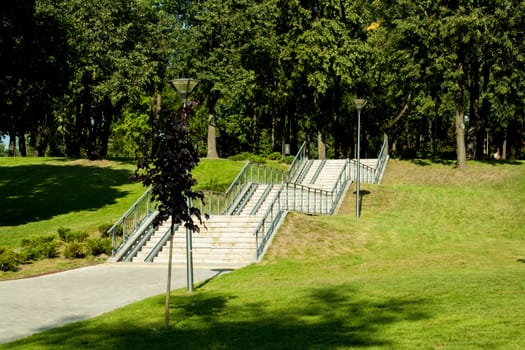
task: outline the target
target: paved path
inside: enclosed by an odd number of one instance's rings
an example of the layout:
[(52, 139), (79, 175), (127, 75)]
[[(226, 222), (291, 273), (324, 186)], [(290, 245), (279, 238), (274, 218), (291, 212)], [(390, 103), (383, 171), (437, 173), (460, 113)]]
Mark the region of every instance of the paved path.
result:
[[(167, 265), (155, 265), (119, 264), (98, 265), (39, 277), (9, 281), (0, 282), (0, 344), (8, 342), (72, 322), (88, 319), (150, 296), (161, 294), (166, 292)], [(194, 279), (195, 283), (209, 279), (232, 270), (217, 268), (194, 268)], [(186, 287), (186, 267), (173, 267), (172, 274), (172, 289)]]

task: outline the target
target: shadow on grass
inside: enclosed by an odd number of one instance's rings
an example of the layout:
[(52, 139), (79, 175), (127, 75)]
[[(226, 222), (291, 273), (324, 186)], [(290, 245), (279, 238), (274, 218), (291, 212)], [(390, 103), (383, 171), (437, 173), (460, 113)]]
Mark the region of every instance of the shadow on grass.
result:
[[(456, 160), (438, 159), (412, 159), (411, 162), (416, 165), (421, 166), (428, 166), (434, 164), (438, 164), (450, 166), (455, 166), (457, 162)], [(521, 165), (525, 164), (525, 162), (513, 160), (497, 160), (494, 159), (490, 160), (477, 160), (478, 163), (493, 165), (493, 166), (506, 164), (509, 165)]]
[(115, 203), (117, 198), (125, 196), (127, 193), (114, 188), (130, 182), (128, 178), (131, 174), (128, 170), (119, 170), (101, 167), (72, 165), (68, 166), (38, 165), (25, 165), (27, 166), (7, 167), (0, 168), (0, 201), (4, 204), (0, 214), (0, 226), (14, 226), (36, 221), (48, 219), (58, 215), (76, 211), (89, 210), (95, 210), (103, 206)]
[(441, 159), (412, 159), (411, 162), (416, 165), (423, 166), (428, 166), (434, 164), (439, 164), (443, 165), (452, 166), (456, 165), (457, 162), (455, 160)]
[(430, 316), (421, 311), (426, 303), (423, 299), (412, 298), (376, 300), (368, 296), (361, 295), (350, 287), (349, 286), (318, 288), (303, 292), (294, 300), (270, 300), (266, 303), (253, 303), (238, 296), (204, 292), (186, 296), (177, 296), (172, 299), (171, 320), (172, 327), (166, 330), (162, 326), (162, 297), (157, 298), (155, 308), (160, 314), (153, 320), (143, 321), (137, 312), (135, 320), (128, 318), (97, 324), (79, 323), (51, 331), (42, 335), (24, 339), (14, 344), (12, 348), (72, 349), (79, 348), (102, 349), (243, 349), (328, 349), (378, 347), (396, 348), (396, 344), (389, 338), (388, 329), (396, 323), (417, 322)]

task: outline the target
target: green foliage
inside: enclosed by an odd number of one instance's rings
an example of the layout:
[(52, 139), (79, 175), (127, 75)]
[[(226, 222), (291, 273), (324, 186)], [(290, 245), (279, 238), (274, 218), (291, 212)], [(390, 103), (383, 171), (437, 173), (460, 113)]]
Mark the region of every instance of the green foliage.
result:
[(111, 254), (112, 250), (112, 245), (111, 238), (101, 238), (87, 239), (86, 243), (87, 245), (87, 250), (91, 256), (98, 256), (104, 254), (109, 256)]
[(277, 160), (281, 159), (281, 155), (282, 156), (280, 152), (274, 152), (270, 154), (269, 154), (267, 158), (270, 160)]
[(59, 228), (58, 230), (58, 234), (61, 240), (67, 243), (74, 242), (72, 241), (80, 242), (84, 242), (89, 236), (88, 232), (82, 231), (72, 231), (71, 229), (67, 228)]
[(59, 256), (59, 251), (60, 243), (56, 239), (56, 235), (50, 235), (46, 236), (42, 236), (28, 239), (22, 239), (21, 243), (22, 249), (20, 253), (21, 260), (26, 263), (29, 262), (36, 261), (48, 258), (55, 258)]
[(85, 243), (83, 242), (75, 241), (71, 241), (65, 245), (64, 252), (64, 257), (67, 259), (78, 259), (86, 257), (87, 253), (87, 248)]
[(151, 127), (148, 123), (149, 119), (148, 115), (144, 113), (139, 113), (125, 112), (122, 118), (113, 123), (112, 126), (111, 138), (108, 153), (109, 157), (116, 157), (131, 158), (135, 157), (135, 153), (139, 149), (141, 145), (148, 144), (148, 137), (151, 133)]
[(5, 271), (3, 272), (12, 271), (17, 271), (19, 265), (21, 260), (18, 254), (11, 249), (5, 248), (0, 247), (0, 271)]
[(103, 237), (109, 236), (108, 235), (108, 231), (113, 225), (113, 223), (106, 223), (104, 224), (100, 224), (97, 229), (98, 229), (99, 234)]
[(291, 164), (293, 162), (294, 158), (295, 157), (290, 155), (288, 156), (283, 156), (280, 161), (283, 163), (287, 164)]
[(266, 163), (266, 159), (264, 156), (258, 155), (248, 152), (243, 152), (229, 157), (228, 159), (235, 161), (240, 161), (247, 160), (253, 163), (261, 164), (265, 164)]
[(125, 1), (38, 0), (18, 2), (6, 10), (0, 27), (1, 51), (8, 53), (1, 80), (4, 84), (5, 97), (0, 103), (0, 133), (29, 140), (29, 147), (19, 149), (22, 155), (33, 149), (36, 153), (97, 159), (107, 157), (133, 157), (139, 144), (150, 144), (160, 132), (160, 111), (181, 103), (167, 80), (182, 75), (198, 78), (201, 82), (191, 98), (199, 101), (199, 112), (191, 120), (191, 140), (201, 155), (205, 156), (209, 124), (216, 127), (217, 147), (223, 157), (246, 151), (267, 155), (278, 149), (282, 141), (294, 146), (320, 135), (329, 147), (328, 153), (344, 158), (355, 154), (355, 107), (352, 101), (358, 95), (369, 99), (364, 126), (370, 145), (364, 145), (363, 153), (375, 154), (385, 130), (401, 155), (432, 149), (433, 153), (454, 148), (454, 121), (448, 117), (458, 109), (469, 111), (477, 157), (481, 156), (483, 130), (490, 127), (494, 146), (506, 145), (511, 156), (519, 157), (525, 136), (521, 121), (525, 71), (525, 49), (522, 38), (524, 4), (518, 1), (468, 2), (460, 5), (449, 1), (327, 1), (323, 2), (262, 0), (257, 2), (221, 0), (179, 2)]

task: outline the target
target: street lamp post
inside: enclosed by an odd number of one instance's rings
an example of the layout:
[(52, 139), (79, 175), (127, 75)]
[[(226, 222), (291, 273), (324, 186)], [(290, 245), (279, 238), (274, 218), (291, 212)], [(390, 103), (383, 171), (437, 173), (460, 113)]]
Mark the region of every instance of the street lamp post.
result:
[[(180, 79), (175, 79), (170, 81), (171, 84), (176, 90), (183, 101), (184, 108), (186, 108), (187, 102), (187, 95), (191, 93), (195, 86), (198, 84), (199, 80), (188, 78), (182, 78)], [(192, 247), (192, 233), (189, 227), (186, 227), (186, 247), (187, 269), (187, 288), (189, 292), (193, 292), (193, 270)], [(190, 210), (190, 199), (191, 198), (187, 197), (187, 205), (188, 215), (191, 215)]]
[(360, 173), (360, 123), (361, 111), (366, 104), (367, 101), (364, 99), (354, 99), (355, 106), (358, 112), (358, 117), (357, 140), (357, 149), (356, 184), (356, 220), (358, 220), (360, 216), (360, 180), (361, 182)]

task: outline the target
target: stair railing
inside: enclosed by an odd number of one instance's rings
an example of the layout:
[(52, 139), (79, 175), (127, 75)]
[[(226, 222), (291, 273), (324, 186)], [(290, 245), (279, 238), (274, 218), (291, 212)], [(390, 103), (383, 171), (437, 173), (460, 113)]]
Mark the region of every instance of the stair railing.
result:
[(333, 200), (332, 197), (332, 192), (325, 190), (293, 183), (286, 183), (284, 186), (284, 190), (281, 196), (281, 207), (286, 210), (301, 212), (309, 214), (318, 215), (328, 214)]
[(380, 182), (389, 157), (388, 146), (388, 142), (389, 141), (385, 140), (379, 153), (378, 157), (378, 161), (375, 175), (374, 182), (376, 184)]
[[(152, 191), (149, 187), (137, 200), (115, 223), (107, 232), (111, 236), (112, 242), (112, 256), (114, 256), (117, 250), (117, 243), (124, 244), (131, 235), (140, 227), (141, 223), (155, 211), (155, 205), (151, 201)], [(122, 237), (119, 242), (118, 236)]]
[(333, 196), (332, 207), (329, 214), (333, 214), (335, 210), (337, 205), (341, 199), (345, 192), (349, 181), (351, 181), (350, 166), (350, 162), (347, 160), (337, 179), (336, 183), (332, 189)]
[(292, 179), (296, 176), (298, 172), (302, 167), (304, 162), (308, 157), (306, 153), (306, 147), (307, 143), (305, 140), (294, 158), (287, 171), (285, 180), (288, 182), (292, 181)]
[(247, 162), (235, 179), (226, 191), (224, 195), (225, 197), (225, 212), (227, 212), (237, 199), (238, 195), (242, 193), (246, 185), (250, 183), (267, 184), (282, 183), (285, 175), (285, 171), (255, 163)]
[(170, 224), (170, 226), (166, 231), (161, 238), (154, 247), (153, 247), (144, 260), (144, 262), (153, 262), (154, 259), (162, 249), (173, 233), (177, 230), (180, 225), (181, 224), (175, 224), (172, 232), (172, 228)]
[(256, 229), (254, 234), (256, 241), (256, 262), (263, 254), (265, 249), (268, 242), (273, 235), (284, 212), (280, 205), (280, 201), (279, 198), (283, 189), (282, 185), (279, 191), (271, 202), (270, 206), (268, 208), (262, 216)]
[[(361, 162), (360, 165), (360, 173), (361, 183), (374, 183), (374, 181), (376, 174), (376, 168), (371, 167)], [(351, 162), (353, 168), (355, 169), (357, 166), (357, 161), (353, 159), (349, 162)], [(357, 181), (356, 175), (357, 173), (358, 172), (354, 171), (354, 180)]]

